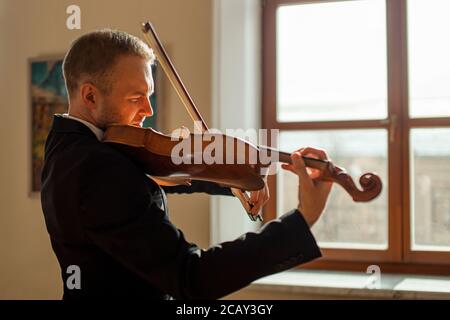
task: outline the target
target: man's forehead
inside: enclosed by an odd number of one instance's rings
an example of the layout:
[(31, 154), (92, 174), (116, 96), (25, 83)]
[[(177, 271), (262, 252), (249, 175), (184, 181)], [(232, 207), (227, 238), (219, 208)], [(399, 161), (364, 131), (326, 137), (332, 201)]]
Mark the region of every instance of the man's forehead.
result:
[(152, 74), (151, 65), (149, 61), (141, 57), (135, 56), (121, 56), (118, 60), (113, 70), (120, 75), (124, 75), (125, 74), (135, 76), (147, 77), (151, 78)]
[(126, 81), (126, 91), (132, 93), (138, 93), (147, 95), (153, 93), (154, 87), (153, 81), (152, 78), (144, 77), (146, 78), (136, 79), (130, 79), (130, 81)]
[(126, 57), (121, 57), (117, 64), (116, 72), (117, 80), (123, 83), (124, 87), (126, 87), (126, 91), (139, 91), (148, 93), (153, 91), (153, 87), (154, 85), (153, 81), (151, 65), (148, 61), (143, 58), (138, 57), (134, 56), (130, 56)]

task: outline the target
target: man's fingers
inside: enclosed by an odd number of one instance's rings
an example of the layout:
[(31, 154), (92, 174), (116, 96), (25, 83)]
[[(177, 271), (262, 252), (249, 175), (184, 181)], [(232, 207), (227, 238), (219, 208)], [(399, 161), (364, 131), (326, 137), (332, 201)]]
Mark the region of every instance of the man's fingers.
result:
[(292, 164), (282, 164), (282, 168), (293, 173), (297, 175), (303, 183), (303, 184), (312, 185), (312, 181), (308, 174), (307, 169), (301, 155), (297, 150), (296, 152), (292, 153), (291, 156)]
[(302, 154), (304, 155), (307, 155), (311, 154), (317, 156), (318, 159), (320, 159), (324, 160), (328, 159), (328, 156), (325, 150), (323, 149), (318, 148), (306, 147), (307, 148), (303, 148)]
[(254, 204), (253, 208), (252, 208), (250, 213), (253, 215), (258, 215), (264, 205), (266, 204), (269, 198), (265, 196), (264, 197), (260, 197), (259, 201), (255, 204)]
[(252, 204), (258, 203), (257, 202), (260, 196), (261, 190), (257, 191), (254, 191), (250, 192), (250, 200)]
[(260, 204), (258, 201), (259, 197), (260, 199), (259, 195), (260, 191), (254, 191), (256, 192), (251, 192), (251, 196), (250, 199), (253, 206), (252, 207), (250, 211), (250, 212), (252, 215), (256, 215), (259, 212)]
[(266, 183), (264, 187), (262, 190), (250, 193), (252, 197), (253, 195), (253, 199), (250, 201), (252, 202), (253, 206), (250, 212), (253, 215), (258, 215), (260, 211), (263, 206), (268, 202), (270, 196), (269, 195), (269, 189)]
[(308, 176), (305, 164), (301, 154), (299, 152), (295, 152), (291, 155), (292, 163), (292, 167), (291, 167), (294, 172), (298, 174), (301, 178), (308, 177)]
[(250, 213), (254, 216), (258, 214), (261, 208), (261, 205), (259, 204), (257, 204), (252, 208)]
[(312, 157), (320, 159), (327, 160), (328, 156), (325, 150), (318, 148), (308, 147), (304, 147), (306, 148), (301, 148), (291, 154), (292, 164), (282, 164), (282, 169), (290, 171), (299, 176), (300, 180), (302, 181), (303, 187), (312, 187), (314, 184), (314, 180), (320, 177), (322, 173), (318, 170), (312, 169), (307, 168), (302, 157), (312, 155)]
[(293, 165), (291, 164), (282, 164), (282, 169), (284, 169), (284, 170), (292, 172), (293, 174), (297, 174), (296, 173), (293, 169)]
[(264, 204), (269, 200), (270, 196), (269, 188), (267, 184), (265, 184), (265, 189), (264, 200)]

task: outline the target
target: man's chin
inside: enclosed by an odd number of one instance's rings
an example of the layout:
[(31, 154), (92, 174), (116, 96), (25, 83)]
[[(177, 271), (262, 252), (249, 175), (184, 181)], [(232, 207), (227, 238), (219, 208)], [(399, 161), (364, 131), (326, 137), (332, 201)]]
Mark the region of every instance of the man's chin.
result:
[(140, 120), (142, 121), (133, 121), (131, 124), (131, 125), (139, 127), (143, 127), (144, 121), (145, 119)]

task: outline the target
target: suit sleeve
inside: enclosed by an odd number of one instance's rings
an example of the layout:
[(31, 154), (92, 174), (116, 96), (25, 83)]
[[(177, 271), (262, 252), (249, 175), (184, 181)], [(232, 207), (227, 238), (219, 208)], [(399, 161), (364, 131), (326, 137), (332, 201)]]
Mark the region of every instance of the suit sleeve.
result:
[(167, 193), (189, 193), (187, 194), (199, 192), (206, 193), (212, 195), (217, 195), (234, 196), (231, 191), (230, 187), (223, 187), (216, 183), (196, 180), (192, 180), (190, 187), (185, 185), (173, 186), (162, 186), (163, 190)]
[(266, 224), (257, 232), (248, 232), (237, 239), (219, 244), (205, 250), (185, 240), (183, 233), (170, 222), (166, 213), (153, 202), (144, 182), (145, 176), (124, 161), (107, 156), (98, 160), (86, 170), (81, 201), (81, 220), (88, 238), (98, 247), (145, 281), (178, 299), (217, 299), (246, 286), (258, 278), (285, 270), (320, 257), (320, 251), (303, 217), (296, 209), (279, 218)]

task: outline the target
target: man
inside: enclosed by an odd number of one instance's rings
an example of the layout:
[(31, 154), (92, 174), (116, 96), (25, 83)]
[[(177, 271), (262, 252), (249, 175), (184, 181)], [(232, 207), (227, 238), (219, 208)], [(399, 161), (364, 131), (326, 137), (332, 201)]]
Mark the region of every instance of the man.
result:
[[(250, 232), (233, 241), (225, 242), (205, 250), (187, 242), (182, 233), (169, 220), (164, 190), (141, 171), (134, 162), (109, 145), (101, 142), (103, 132), (110, 123), (141, 125), (144, 119), (153, 114), (149, 99), (153, 89), (151, 68), (154, 58), (151, 50), (139, 39), (123, 32), (108, 30), (101, 30), (84, 35), (73, 43), (64, 60), (64, 75), (69, 96), (69, 112), (65, 115), (56, 115), (46, 143), (41, 199), (47, 228), (53, 248), (60, 264), (64, 286), (64, 299), (103, 297), (151, 298), (164, 299), (216, 299), (242, 288), (258, 278), (285, 270), (319, 257), (320, 252), (309, 229), (319, 217), (325, 206), (331, 184), (312, 180), (305, 168), (300, 154), (314, 154), (321, 158), (326, 158), (325, 152), (310, 148), (302, 149), (293, 155), (293, 164), (283, 167), (300, 176), (299, 207), (267, 224), (256, 233)], [(210, 183), (192, 181), (192, 186), (166, 187), (167, 192), (205, 192), (212, 194), (232, 195), (229, 189)], [(252, 194), (254, 216), (268, 199), (267, 187)], [(81, 287), (67, 286), (68, 268), (74, 265), (81, 271)]]

